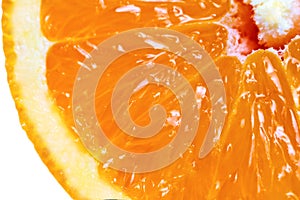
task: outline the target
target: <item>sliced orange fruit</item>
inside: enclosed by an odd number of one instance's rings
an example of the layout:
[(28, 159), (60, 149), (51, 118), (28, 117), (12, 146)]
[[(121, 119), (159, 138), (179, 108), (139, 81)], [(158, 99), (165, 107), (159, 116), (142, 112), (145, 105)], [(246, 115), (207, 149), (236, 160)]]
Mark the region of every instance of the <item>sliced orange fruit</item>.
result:
[(286, 53), (285, 58), (287, 75), (288, 81), (292, 88), (294, 99), (295, 102), (299, 112), (300, 109), (300, 87), (299, 89), (300, 82), (299, 84), (300, 78), (300, 72), (299, 68), (300, 64), (300, 39), (298, 38), (296, 38), (289, 43), (287, 52)]
[[(300, 199), (300, 168), (299, 61), (299, 39), (293, 39), (289, 44), (282, 61), (276, 52), (269, 50), (258, 50), (245, 57), (252, 50), (264, 47), (255, 36), (261, 30), (248, 15), (254, 13), (251, 6), (240, 1), (219, 0), (207, 1), (122, 1), (116, 0), (100, 1), (90, 0), (86, 1), (72, 0), (63, 1), (53, 0), (3, 0), (3, 12), (4, 49), (9, 83), (23, 126), (41, 158), (58, 181), (74, 199), (105, 199), (109, 198), (132, 199)], [(198, 43), (210, 56), (215, 62), (223, 81), (226, 94), (226, 117), (223, 128), (218, 132), (212, 151), (201, 160), (198, 155), (211, 121), (212, 104), (207, 84), (194, 67), (184, 59), (168, 51), (153, 49), (136, 50), (121, 56), (112, 62), (99, 81), (95, 96), (95, 107), (97, 119), (107, 136), (114, 144), (130, 152), (145, 153), (157, 150), (167, 145), (173, 139), (181, 124), (180, 103), (172, 92), (164, 87), (153, 85), (146, 85), (132, 95), (129, 101), (130, 107), (129, 111), (133, 121), (142, 126), (149, 124), (148, 109), (158, 103), (166, 107), (167, 119), (158, 135), (145, 139), (126, 135), (118, 126), (114, 120), (110, 101), (114, 87), (123, 74), (142, 63), (154, 62), (169, 66), (183, 75), (196, 93), (200, 121), (196, 136), (187, 150), (174, 162), (160, 170), (144, 173), (125, 172), (110, 168), (108, 164), (100, 162), (89, 152), (80, 138), (74, 122), (72, 102), (74, 84), (79, 70), (84, 66), (84, 61), (97, 46), (106, 39), (120, 32), (141, 27), (163, 27), (183, 33)], [(246, 45), (247, 49), (241, 49), (238, 45)], [(240, 18), (243, 22), (235, 24)]]

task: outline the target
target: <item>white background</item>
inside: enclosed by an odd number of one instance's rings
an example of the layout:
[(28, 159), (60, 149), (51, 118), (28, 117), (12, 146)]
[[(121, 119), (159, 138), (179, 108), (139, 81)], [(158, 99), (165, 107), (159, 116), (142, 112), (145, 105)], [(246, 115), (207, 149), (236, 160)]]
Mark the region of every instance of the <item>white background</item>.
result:
[[(68, 195), (54, 178), (40, 159), (33, 146), (26, 134), (22, 129), (20, 125), (16, 109), (9, 90), (7, 80), (7, 76), (4, 65), (4, 58), (2, 42), (2, 25), (1, 23), (0, 44), (0, 137), (0, 199), (7, 200), (23, 199), (38, 200), (67, 200), (71, 198)], [(2, 0), (0, 0), (1, 6), (2, 4)], [(2, 8), (1, 10), (1, 17), (2, 15)]]

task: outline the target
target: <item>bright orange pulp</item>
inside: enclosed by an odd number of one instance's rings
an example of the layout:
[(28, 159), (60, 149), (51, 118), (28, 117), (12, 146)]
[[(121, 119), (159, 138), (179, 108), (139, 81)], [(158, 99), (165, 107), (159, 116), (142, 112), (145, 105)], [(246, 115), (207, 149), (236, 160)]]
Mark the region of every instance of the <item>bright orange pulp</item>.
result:
[[(275, 55), (261, 51), (249, 57), (243, 66), (236, 58), (226, 56), (227, 31), (223, 26), (212, 23), (228, 11), (230, 1), (223, 0), (205, 1), (204, 6), (198, 1), (189, 1), (176, 3), (131, 1), (104, 1), (104, 5), (96, 1), (74, 1), (43, 0), (41, 16), (42, 30), (48, 39), (57, 42), (47, 53), (47, 79), (48, 85), (57, 104), (61, 109), (66, 122), (72, 129), (73, 123), (71, 102), (74, 79), (81, 63), (85, 59), (81, 51), (91, 52), (92, 48), (91, 44), (97, 45), (104, 39), (117, 32), (138, 27), (153, 26), (168, 27), (182, 32), (190, 36), (201, 44), (215, 60), (224, 81), (227, 97), (228, 115), (220, 140), (212, 152), (204, 159), (198, 159), (198, 153), (209, 124), (211, 106), (208, 93), (203, 97), (200, 111), (201, 119), (198, 133), (193, 144), (185, 154), (173, 164), (159, 171), (141, 174), (124, 173), (99, 166), (99, 172), (112, 186), (121, 187), (124, 192), (134, 199), (213, 199), (218, 198), (269, 199), (283, 199), (294, 196), (300, 196), (299, 165), (299, 123), (290, 89), (279, 59)], [(201, 77), (187, 63), (171, 54), (154, 51), (141, 51), (121, 57), (112, 64), (99, 84), (96, 101), (98, 119), (113, 142), (126, 149), (138, 152), (151, 151), (167, 144), (179, 126), (166, 125), (159, 135), (147, 141), (126, 136), (118, 129), (112, 120), (111, 112), (109, 108), (111, 89), (120, 76), (141, 61), (152, 59), (156, 62), (170, 65), (185, 75), (195, 90), (197, 86), (207, 87)], [(143, 125), (149, 122), (147, 116), (147, 107), (155, 103), (162, 103), (168, 111), (180, 109), (177, 100), (166, 88), (154, 86), (148, 86), (131, 97), (131, 113), (136, 122)], [(155, 96), (159, 91), (160, 95)]]

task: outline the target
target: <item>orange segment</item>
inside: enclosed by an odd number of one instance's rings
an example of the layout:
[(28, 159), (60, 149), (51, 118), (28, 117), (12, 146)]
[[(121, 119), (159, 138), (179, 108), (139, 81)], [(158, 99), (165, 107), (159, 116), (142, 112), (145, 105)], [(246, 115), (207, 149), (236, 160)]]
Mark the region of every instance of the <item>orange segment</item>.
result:
[[(178, 101), (173, 93), (165, 87), (151, 84), (144, 87), (138, 91), (133, 93), (128, 103), (129, 105), (129, 111), (133, 121), (141, 126), (145, 126), (150, 123), (149, 113), (149, 109), (156, 104), (162, 105), (165, 109), (167, 113), (167, 120), (164, 127), (160, 130), (159, 135), (144, 139), (140, 138), (136, 138), (126, 135), (119, 129), (117, 124), (113, 121), (114, 117), (111, 108), (111, 100), (114, 87), (124, 74), (135, 67), (144, 63), (151, 62), (171, 67), (183, 75), (189, 80), (191, 85), (194, 90), (198, 87), (205, 87), (205, 83), (201, 77), (193, 67), (194, 66), (188, 64), (181, 58), (171, 53), (155, 50), (138, 50), (126, 54), (117, 59), (110, 65), (108, 70), (104, 73), (99, 82), (96, 94), (96, 111), (99, 122), (105, 133), (109, 133), (108, 136), (112, 142), (118, 146), (131, 152), (137, 152), (142, 153), (154, 151), (167, 145), (174, 137), (178, 130), (182, 114), (180, 108)], [(203, 100), (202, 105), (202, 109), (208, 109), (207, 101)], [(208, 121), (208, 116), (203, 116), (202, 121)]]
[(289, 51), (291, 56), (299, 60), (300, 58), (300, 38), (296, 38), (298, 39), (295, 39), (291, 42), (288, 44), (288, 51)]
[(298, 108), (298, 109), (300, 113), (300, 39), (298, 38), (289, 43), (288, 48), (288, 53), (286, 69), (287, 77), (288, 80), (291, 85), (293, 92), (294, 100)]
[(230, 0), (195, 1), (191, 0), (185, 1), (176, 1), (172, 2), (164, 1), (141, 1), (137, 0), (123, 1), (110, 0), (106, 1), (90, 0), (89, 1), (71, 0), (62, 1), (58, 0), (43, 0), (41, 6), (41, 24), (43, 33), (49, 40), (56, 41), (66, 40), (80, 38), (86, 38), (103, 36), (107, 37), (111, 34), (133, 28), (144, 27), (144, 26), (151, 27), (153, 26), (166, 27), (184, 22), (195, 20), (207, 21), (208, 20), (215, 20), (223, 16), (229, 9)]
[[(74, 80), (78, 69), (81, 67), (87, 53), (93, 50), (94, 46), (99, 44), (104, 40), (103, 36), (98, 38), (95, 38), (84, 41), (83, 40), (79, 41), (57, 43), (48, 50), (47, 59), (47, 70), (46, 74), (48, 87), (52, 92), (58, 106), (64, 110), (70, 110), (67, 112), (71, 112), (71, 108), (67, 106), (71, 104), (71, 98)], [(171, 27), (175, 30), (186, 34), (198, 42), (210, 55), (213, 59), (224, 53), (226, 47), (227, 33), (226, 29), (221, 25), (210, 23), (189, 23)], [(168, 61), (172, 63), (172, 60)]]
[(225, 56), (223, 56), (218, 58), (215, 62), (216, 65), (221, 75), (223, 80), (223, 84), (225, 85), (226, 91), (226, 97), (228, 109), (231, 110), (231, 106), (232, 106), (237, 94), (239, 86), (239, 84), (236, 84), (240, 81), (241, 75), (242, 65), (240, 61), (239, 61), (237, 57)]
[[(243, 68), (238, 97), (235, 102), (231, 113), (229, 113), (228, 122), (223, 130), (220, 141), (217, 169), (215, 173), (215, 179), (219, 184), (218, 197), (223, 198), (229, 196), (233, 198), (268, 199), (276, 198), (281, 199), (296, 197), (300, 195), (299, 168), (299, 145), (300, 139), (299, 130), (299, 119), (293, 102), (291, 98), (291, 91), (284, 74), (280, 59), (275, 55), (269, 52), (260, 50), (249, 56), (245, 62)], [(230, 193), (234, 188), (235, 194)]]
[[(202, 143), (204, 134), (208, 127), (210, 106), (207, 100), (209, 96), (206, 94), (202, 99), (202, 104), (200, 116), (201, 120), (196, 140), (183, 157), (171, 165), (158, 171), (147, 173), (138, 174), (132, 173), (125, 173), (112, 170), (103, 166), (99, 166), (99, 173), (109, 181), (123, 188), (134, 199), (176, 199), (179, 193), (184, 199), (191, 195), (198, 198), (199, 194), (192, 186), (197, 180), (196, 171), (195, 167), (199, 149)], [(112, 137), (112, 141), (117, 143), (118, 145), (131, 152), (152, 151), (167, 145), (176, 133), (180, 124), (179, 121), (181, 117), (180, 108), (174, 95), (170, 91), (163, 87), (159, 87), (155, 85), (151, 85), (133, 94), (129, 103), (130, 103), (133, 115), (131, 116), (139, 122), (145, 124), (142, 120), (147, 119), (147, 108), (155, 103), (161, 103), (164, 107), (170, 120), (160, 132), (158, 136), (155, 136), (146, 140), (125, 137), (118, 131), (118, 127), (109, 122), (113, 116), (109, 111), (101, 115), (99, 121)], [(113, 77), (103, 77), (99, 84), (97, 94), (99, 94), (97, 99), (99, 106), (105, 102), (110, 102), (112, 88), (117, 80), (123, 75), (120, 71), (128, 72), (128, 68), (136, 66), (136, 61), (145, 62), (150, 60), (156, 63), (164, 64), (173, 67), (187, 78), (194, 89), (197, 87), (205, 87), (205, 84), (195, 69), (176, 56), (165, 53), (160, 55), (155, 51), (140, 51), (142, 52), (129, 54), (118, 60), (112, 64), (107, 72), (114, 75)], [(178, 112), (180, 117), (172, 119), (172, 111)], [(101, 88), (101, 83), (109, 86)], [(97, 112), (102, 112), (100, 108)], [(110, 106), (108, 105), (108, 111)]]

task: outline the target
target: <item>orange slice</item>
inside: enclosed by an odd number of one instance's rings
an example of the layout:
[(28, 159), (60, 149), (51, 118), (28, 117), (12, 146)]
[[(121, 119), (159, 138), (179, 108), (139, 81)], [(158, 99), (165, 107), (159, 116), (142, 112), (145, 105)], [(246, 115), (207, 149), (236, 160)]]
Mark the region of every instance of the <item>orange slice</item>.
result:
[[(300, 195), (300, 132), (298, 63), (299, 44), (296, 39), (289, 44), (284, 63), (271, 51), (259, 50), (249, 55), (243, 64), (237, 57), (228, 56), (229, 49), (233, 49), (231, 45), (240, 41), (230, 42), (233, 27), (244, 34), (252, 32), (243, 30), (247, 27), (244, 22), (239, 26), (230, 26), (229, 13), (232, 18), (234, 2), (224, 0), (202, 1), (115, 1), (96, 1), (20, 0), (16, 1), (4, 0), (3, 5), (4, 13), (3, 17), (4, 47), (9, 83), (20, 116), (20, 120), (41, 158), (58, 181), (74, 199), (105, 199), (109, 198), (134, 199), (298, 199)], [(110, 141), (128, 151), (138, 153), (145, 153), (157, 150), (167, 145), (173, 139), (181, 125), (180, 102), (172, 92), (164, 87), (149, 84), (131, 95), (129, 101), (131, 118), (141, 126), (145, 126), (149, 123), (148, 110), (151, 106), (159, 103), (166, 108), (167, 119), (158, 135), (145, 139), (126, 135), (118, 126), (112, 113), (111, 99), (114, 86), (124, 74), (141, 63), (148, 63), (152, 62), (166, 65), (183, 75), (196, 94), (200, 119), (196, 137), (186, 151), (174, 162), (162, 169), (145, 173), (125, 172), (110, 168), (108, 163), (99, 162), (86, 148), (80, 138), (74, 122), (73, 91), (78, 72), (84, 65), (85, 60), (98, 45), (106, 39), (123, 31), (140, 27), (163, 27), (183, 33), (195, 41), (208, 52), (218, 68), (225, 87), (227, 114), (223, 128), (215, 136), (214, 147), (208, 155), (200, 159), (198, 155), (212, 119), (212, 107), (211, 94), (204, 79), (190, 63), (174, 53), (158, 49), (150, 49), (137, 50), (124, 54), (112, 62), (99, 81), (95, 94), (95, 106), (97, 119)], [(247, 13), (251, 13), (249, 5), (245, 5), (238, 1), (240, 7), (246, 6)], [(259, 48), (256, 39), (249, 49)], [(244, 19), (245, 15), (238, 12), (237, 16)], [(252, 23), (250, 27), (257, 31), (257, 27)], [(235, 52), (243, 55), (249, 51)], [(251, 34), (246, 39), (255, 37)]]

